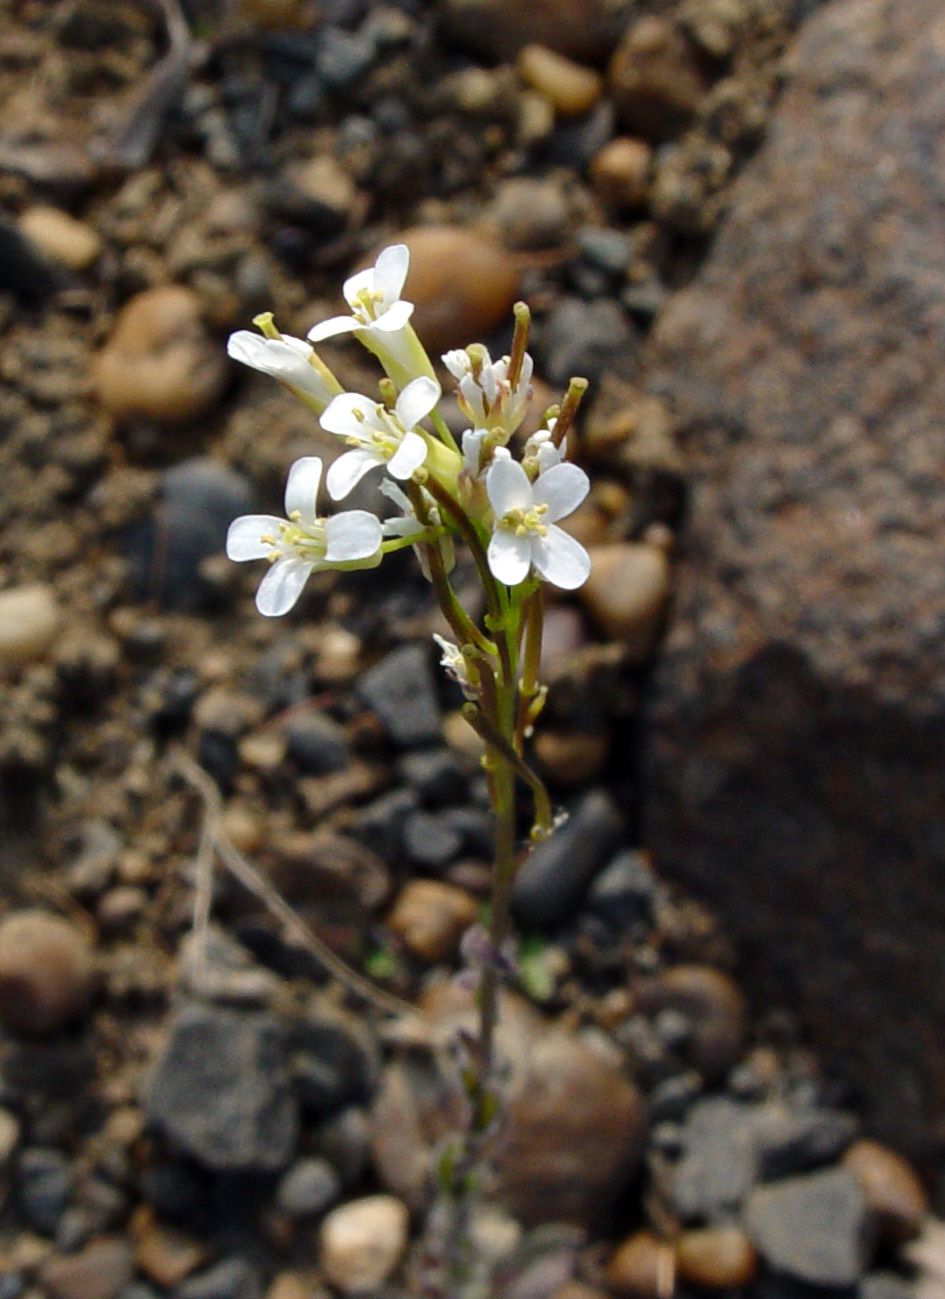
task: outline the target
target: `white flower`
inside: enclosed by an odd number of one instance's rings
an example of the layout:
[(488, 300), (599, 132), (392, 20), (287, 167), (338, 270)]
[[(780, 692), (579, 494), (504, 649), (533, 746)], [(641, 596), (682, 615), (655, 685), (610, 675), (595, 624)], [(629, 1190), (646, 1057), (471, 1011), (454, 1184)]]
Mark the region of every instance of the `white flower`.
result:
[[(386, 519), (383, 524), (384, 535), (421, 540), (428, 529), (417, 517), (410, 499), (394, 482), (386, 478), (379, 485), (379, 490), (403, 511), (402, 516)], [(455, 563), (455, 556), (452, 538), (446, 533), (439, 540), (445, 571), (450, 573)], [(425, 492), (427, 515), (433, 528), (441, 528), (441, 518), (434, 501)], [(414, 544), (413, 549), (427, 580), (432, 580), (427, 554), (424, 547)]]
[(541, 474), (565, 459), (564, 447), (555, 446), (553, 435), (556, 419), (552, 418), (546, 428), (539, 429), (528, 438), (523, 449), (523, 465), (534, 473)]
[(587, 474), (571, 463), (555, 464), (531, 483), (521, 465), (511, 458), (494, 460), (487, 474), (486, 489), (495, 517), (494, 531), (488, 549), (489, 566), (494, 576), (505, 585), (514, 586), (524, 581), (533, 565), (542, 577), (564, 590), (578, 588), (590, 574), (590, 560), (585, 548), (555, 523), (570, 514), (586, 496), (589, 486)]
[(329, 494), (334, 501), (347, 496), (364, 475), (377, 465), (385, 465), (394, 479), (407, 480), (423, 463), (427, 454), (427, 441), (413, 429), (434, 407), (440, 395), (439, 385), (433, 380), (422, 376), (411, 381), (398, 396), (393, 412), (361, 394), (345, 393), (335, 398), (322, 414), (320, 421), (325, 430), (342, 437), (354, 448), (342, 455), (330, 466), (326, 480)]
[(509, 356), (493, 362), (487, 349), (479, 344), (469, 349), (456, 349), (443, 355), (442, 359), (447, 368), (458, 382), (457, 400), (462, 410), (478, 429), (500, 430), (507, 442), (523, 420), (526, 410), (533, 368), (532, 359), (528, 353), (524, 354), (519, 378), (513, 389), (508, 379)]
[(230, 524), (225, 549), (229, 558), (239, 562), (263, 558), (269, 559), (271, 566), (261, 581), (256, 598), (258, 611), (267, 616), (281, 616), (294, 606), (310, 574), (328, 568), (352, 569), (374, 567), (381, 561), (382, 530), (380, 522), (374, 515), (362, 510), (345, 511), (328, 518), (316, 517), (316, 500), (323, 464), (318, 457), (304, 457), (295, 463), (289, 473), (285, 496), (286, 519), (265, 515), (242, 516)]
[(468, 667), (465, 658), (457, 645), (434, 632), (432, 636), (442, 652), (440, 665), (451, 679), (461, 686), (466, 696), (474, 699), (475, 695), (468, 678)]
[(272, 338), (243, 329), (230, 336), (227, 346), (228, 356), (280, 381), (320, 413), (342, 389), (324, 365), (319, 363), (312, 347), (305, 341), (288, 336)]

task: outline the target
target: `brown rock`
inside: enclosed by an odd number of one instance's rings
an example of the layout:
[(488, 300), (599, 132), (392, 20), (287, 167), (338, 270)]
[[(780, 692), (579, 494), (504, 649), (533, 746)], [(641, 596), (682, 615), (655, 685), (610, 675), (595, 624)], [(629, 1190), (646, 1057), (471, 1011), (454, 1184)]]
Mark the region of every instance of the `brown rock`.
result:
[(102, 242), (98, 234), (89, 226), (59, 209), (46, 206), (34, 206), (21, 213), (18, 224), (21, 231), (44, 257), (77, 273), (88, 269), (100, 254), (102, 247)]
[(222, 391), (227, 372), (224, 348), (208, 334), (203, 322), (200, 299), (190, 289), (179, 285), (167, 285), (144, 291), (128, 302), (120, 312), (110, 339), (92, 361), (92, 379), (103, 407), (118, 419), (145, 418), (171, 426), (194, 418), (212, 408)]
[(645, 205), (648, 196), (652, 155), (652, 148), (642, 140), (629, 137), (618, 137), (606, 144), (589, 164), (588, 173), (595, 191), (600, 199), (608, 206), (621, 211), (633, 210)]
[[(495, 1199), (526, 1226), (549, 1221), (592, 1223), (604, 1217), (636, 1167), (646, 1125), (640, 1093), (616, 1066), (574, 1034), (548, 1028), (530, 1007), (510, 996), (503, 998), (497, 1046), (508, 1068), (506, 1117), (494, 1151)], [(459, 1081), (449, 1070), (443, 1050), (434, 1055), (415, 1051), (387, 1068), (373, 1114), (374, 1160), (382, 1183), (419, 1208), (428, 1192), (432, 1153), (436, 1143), (455, 1128), (462, 1103)], [(447, 986), (426, 1002), (440, 1044), (450, 1040), (461, 1025), (471, 1030), (476, 1022), (470, 1008), (470, 994)]]
[(758, 1268), (757, 1254), (744, 1228), (735, 1223), (725, 1223), (684, 1232), (675, 1243), (677, 1268), (680, 1279), (702, 1288), (711, 1290), (737, 1288), (747, 1285), (753, 1280)]
[(644, 1229), (630, 1236), (617, 1247), (606, 1267), (605, 1280), (614, 1293), (628, 1299), (666, 1299), (675, 1291), (675, 1258), (672, 1246)]
[(529, 44), (520, 51), (516, 63), (517, 70), (525, 83), (550, 101), (558, 115), (564, 117), (578, 116), (589, 112), (599, 100), (602, 89), (602, 78), (596, 71), (573, 61), (542, 45)]
[(0, 669), (17, 668), (28, 662), (43, 658), (53, 645), (60, 628), (61, 614), (52, 586), (37, 584), (15, 587), (0, 592)]
[(477, 904), (474, 898), (462, 890), (435, 880), (416, 879), (407, 883), (397, 898), (387, 920), (388, 926), (415, 956), (430, 964), (453, 957), (456, 952), (463, 934), (477, 918)]
[(928, 77), (928, 50), (942, 39), (941, 6), (933, 0), (889, 8), (876, 0), (842, 0), (813, 13), (791, 52), (789, 81), (766, 144), (735, 184), (730, 211), (696, 285), (673, 299), (657, 325), (650, 382), (671, 400), (695, 481), (676, 622), (650, 700), (649, 836), (659, 867), (685, 879), (718, 908), (744, 945), (751, 984), (759, 1000), (792, 1002), (835, 1070), (855, 1080), (872, 1129), (919, 1162), (933, 1149), (945, 1079), (945, 837), (945, 636), (940, 431), (945, 425), (939, 320), (945, 313), (945, 210), (924, 195), (928, 142), (945, 140), (945, 80)]
[(690, 1022), (692, 1035), (687, 1049), (691, 1062), (710, 1083), (721, 1079), (740, 1059), (747, 1035), (748, 1017), (744, 996), (736, 983), (726, 974), (710, 966), (694, 965), (679, 965), (638, 983), (634, 988), (638, 1009), (651, 1016), (669, 1008), (681, 1014)]
[(650, 141), (664, 141), (677, 135), (691, 123), (708, 88), (708, 82), (701, 68), (696, 51), (682, 30), (668, 18), (647, 14), (629, 26), (610, 63), (609, 84), (623, 126)]
[(456, 38), (474, 50), (496, 60), (511, 61), (524, 46), (536, 43), (574, 59), (595, 61), (605, 56), (612, 50), (632, 0), (542, 0), (542, 4), (512, 3), (508, 0), (443, 0), (442, 7), (448, 27)]
[(158, 1221), (149, 1209), (142, 1207), (134, 1216), (131, 1227), (136, 1243), (136, 1259), (138, 1268), (152, 1281), (164, 1288), (173, 1288), (210, 1259), (210, 1252), (205, 1244), (187, 1235), (180, 1230)]
[(51, 1257), (41, 1268), (40, 1277), (45, 1290), (51, 1299), (113, 1299), (128, 1284), (134, 1272), (134, 1257), (132, 1248), (126, 1241), (116, 1238), (102, 1238), (91, 1242), (75, 1255)]
[(562, 1287), (554, 1292), (550, 1299), (608, 1299), (607, 1295), (602, 1290), (579, 1281), (569, 1281)]
[(503, 182), (497, 189), (496, 195), (487, 212), (487, 220), (496, 227), (505, 246), (516, 251), (531, 251), (559, 247), (567, 239), (570, 223), (570, 211), (564, 186), (554, 178), (538, 179), (527, 177), (513, 177)]
[(593, 546), (589, 550), (592, 566), (590, 575), (579, 593), (584, 607), (601, 632), (608, 637), (625, 643), (629, 657), (640, 663), (650, 656), (655, 648), (662, 627), (670, 590), (670, 564), (664, 549), (644, 543), (626, 542)]
[(600, 773), (607, 759), (611, 737), (607, 731), (571, 731), (544, 729), (537, 734), (534, 744), (535, 755), (544, 774), (554, 783), (564, 788), (577, 788), (585, 785)]
[(40, 910), (28, 910), (7, 915), (0, 923), (0, 1020), (11, 1031), (31, 1035), (52, 1034), (75, 1019), (86, 1007), (92, 992), (94, 967), (91, 948), (83, 932), (70, 921)]
[(412, 322), (421, 340), (434, 356), (451, 348), (465, 346), (486, 336), (510, 313), (518, 292), (518, 268), (511, 255), (489, 238), (472, 230), (453, 226), (433, 225), (410, 229), (398, 238), (410, 249), (410, 267), (403, 293), (405, 299), (416, 304)]
[(915, 1172), (905, 1159), (888, 1148), (873, 1140), (862, 1138), (853, 1143), (844, 1154), (841, 1162), (855, 1177), (865, 1192), (867, 1207), (875, 1219), (878, 1232), (885, 1243), (894, 1245), (918, 1235), (929, 1210), (928, 1198)]

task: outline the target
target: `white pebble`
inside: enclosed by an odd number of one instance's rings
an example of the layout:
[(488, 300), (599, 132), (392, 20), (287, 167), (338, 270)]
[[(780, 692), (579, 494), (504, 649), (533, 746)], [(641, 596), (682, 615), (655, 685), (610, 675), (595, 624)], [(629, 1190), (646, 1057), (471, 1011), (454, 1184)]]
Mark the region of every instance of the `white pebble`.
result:
[(321, 1263), (325, 1276), (330, 1283), (347, 1295), (373, 1291), (388, 1279), (402, 1257), (407, 1241), (409, 1217), (407, 1208), (399, 1199), (388, 1195), (374, 1195), (341, 1205), (326, 1216), (320, 1230)]
[(59, 630), (60, 612), (52, 588), (41, 583), (0, 591), (0, 667), (15, 667), (42, 658), (52, 645)]

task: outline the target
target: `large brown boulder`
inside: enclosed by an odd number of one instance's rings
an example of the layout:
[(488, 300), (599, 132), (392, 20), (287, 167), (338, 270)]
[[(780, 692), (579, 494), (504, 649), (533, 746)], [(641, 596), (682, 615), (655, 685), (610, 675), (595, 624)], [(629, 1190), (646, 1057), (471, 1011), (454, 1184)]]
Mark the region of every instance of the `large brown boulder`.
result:
[(875, 1130), (926, 1160), (944, 1151), (941, 1111), (945, 1074), (945, 17), (940, 0), (839, 0), (817, 11), (798, 36), (788, 68), (789, 80), (767, 143), (737, 184), (730, 213), (703, 275), (666, 311), (655, 340), (650, 378), (672, 401), (695, 474), (686, 562), (673, 629), (658, 676), (650, 720), (649, 836), (659, 862), (719, 904), (740, 936), (759, 997), (791, 1003), (866, 1101)]

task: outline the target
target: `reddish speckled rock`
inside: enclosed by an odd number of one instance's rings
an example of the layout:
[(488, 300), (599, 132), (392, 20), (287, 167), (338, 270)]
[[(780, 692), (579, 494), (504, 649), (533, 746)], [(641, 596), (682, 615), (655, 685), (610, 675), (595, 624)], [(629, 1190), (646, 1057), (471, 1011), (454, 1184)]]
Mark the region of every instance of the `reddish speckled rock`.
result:
[(945, 1081), (945, 666), (945, 495), (942, 490), (945, 326), (945, 16), (937, 0), (891, 7), (882, 0), (842, 0), (816, 11), (794, 45), (789, 82), (766, 145), (735, 187), (730, 214), (698, 283), (669, 306), (655, 338), (650, 381), (672, 400), (695, 477), (687, 552), (676, 617), (650, 712), (649, 836), (660, 867), (684, 877), (721, 907), (742, 940), (756, 994), (796, 1005), (837, 1068), (845, 1068), (869, 1103), (871, 1127), (927, 1160)]

